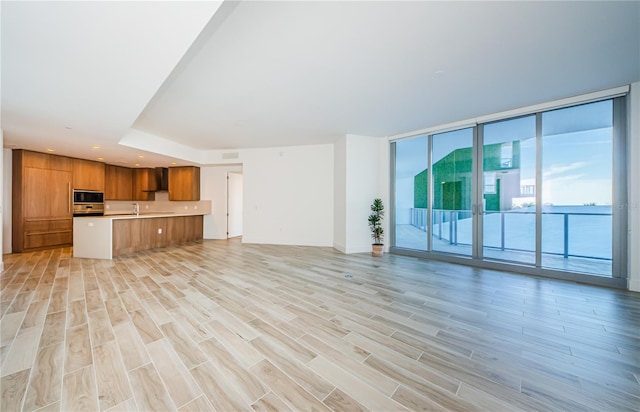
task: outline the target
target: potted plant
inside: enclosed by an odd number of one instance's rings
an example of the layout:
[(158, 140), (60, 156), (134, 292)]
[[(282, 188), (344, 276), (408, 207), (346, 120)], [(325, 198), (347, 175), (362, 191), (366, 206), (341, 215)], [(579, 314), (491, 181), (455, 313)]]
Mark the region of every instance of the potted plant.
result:
[(382, 256), (383, 252), (383, 234), (382, 219), (384, 215), (384, 208), (382, 200), (380, 198), (376, 198), (371, 205), (371, 213), (368, 218), (368, 222), (374, 242), (372, 245), (372, 256)]

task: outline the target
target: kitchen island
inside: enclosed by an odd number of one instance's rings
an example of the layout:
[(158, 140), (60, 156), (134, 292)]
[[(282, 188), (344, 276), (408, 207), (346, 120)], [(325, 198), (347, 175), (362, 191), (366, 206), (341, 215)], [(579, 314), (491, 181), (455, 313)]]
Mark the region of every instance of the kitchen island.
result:
[(110, 259), (117, 256), (155, 248), (168, 246), (203, 239), (203, 214), (185, 213), (171, 213), (149, 213), (78, 217), (73, 217), (73, 256), (81, 258)]

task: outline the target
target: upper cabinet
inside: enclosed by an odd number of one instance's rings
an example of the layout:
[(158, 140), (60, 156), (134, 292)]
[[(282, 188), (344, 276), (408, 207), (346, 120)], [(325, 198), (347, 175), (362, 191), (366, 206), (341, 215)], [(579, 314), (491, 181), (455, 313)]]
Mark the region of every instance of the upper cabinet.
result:
[(105, 191), (105, 167), (104, 163), (80, 159), (73, 159), (73, 189)]
[(27, 167), (52, 170), (60, 170), (72, 172), (72, 158), (44, 153), (30, 151), (26, 150), (17, 149), (13, 151), (14, 157), (23, 167)]
[(169, 169), (168, 184), (169, 200), (180, 201), (200, 201), (200, 168), (193, 166), (182, 166), (180, 167), (170, 167)]
[(121, 166), (107, 165), (105, 167), (105, 200), (133, 200), (133, 169)]
[(147, 201), (151, 201), (155, 200), (156, 181), (155, 174), (155, 170), (151, 168), (138, 168), (133, 170), (133, 200)]

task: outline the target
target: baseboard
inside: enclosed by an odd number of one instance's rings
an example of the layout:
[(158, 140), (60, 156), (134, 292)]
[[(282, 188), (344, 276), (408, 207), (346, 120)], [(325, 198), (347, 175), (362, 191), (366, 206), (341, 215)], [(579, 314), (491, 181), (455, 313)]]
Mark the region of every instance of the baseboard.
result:
[(333, 248), (339, 251), (344, 254), (347, 254), (346, 248), (345, 245), (344, 245), (340, 243), (334, 243), (333, 246)]

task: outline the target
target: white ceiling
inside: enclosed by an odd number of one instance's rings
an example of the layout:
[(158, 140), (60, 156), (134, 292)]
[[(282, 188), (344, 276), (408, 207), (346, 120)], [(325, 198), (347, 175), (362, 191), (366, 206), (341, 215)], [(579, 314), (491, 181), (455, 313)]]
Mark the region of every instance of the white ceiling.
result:
[[(2, 2), (2, 125), (5, 147), (19, 147), (42, 151), (51, 146), (57, 153), (93, 159), (101, 155), (106, 163), (155, 166), (186, 159), (171, 158), (153, 153), (166, 143), (201, 151), (329, 143), (348, 133), (382, 137), (640, 81), (640, 2), (399, 2), (393, 1), (309, 2), (191, 2)], [(144, 137), (136, 149), (122, 145), (133, 134)]]

